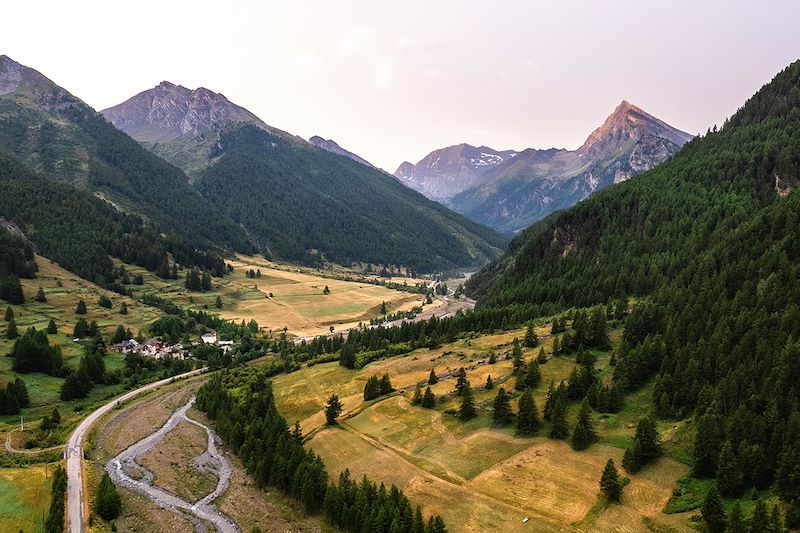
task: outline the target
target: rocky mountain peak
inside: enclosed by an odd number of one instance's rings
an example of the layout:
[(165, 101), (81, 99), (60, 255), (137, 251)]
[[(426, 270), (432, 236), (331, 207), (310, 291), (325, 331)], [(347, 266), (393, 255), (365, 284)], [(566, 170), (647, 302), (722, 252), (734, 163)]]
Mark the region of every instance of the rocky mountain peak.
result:
[(142, 92), (118, 105), (101, 112), (114, 125), (141, 142), (158, 142), (205, 137), (209, 134), (217, 134), (230, 124), (237, 123), (248, 123), (269, 130), (268, 126), (252, 113), (245, 109), (232, 103), (223, 95), (203, 87), (192, 90), (168, 81), (163, 81), (155, 87)]
[(595, 155), (601, 152), (618, 149), (630, 143), (634, 143), (649, 135), (667, 140), (677, 145), (681, 146), (693, 137), (669, 125), (624, 99), (607, 118), (602, 125), (592, 132), (584, 143), (577, 151), (582, 154)]

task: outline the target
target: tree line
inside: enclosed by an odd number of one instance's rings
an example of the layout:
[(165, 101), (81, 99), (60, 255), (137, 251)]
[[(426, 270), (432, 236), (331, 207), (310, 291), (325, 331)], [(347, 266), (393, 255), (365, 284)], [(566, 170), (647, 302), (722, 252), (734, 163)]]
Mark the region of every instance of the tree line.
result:
[(277, 411), (271, 386), (265, 371), (255, 368), (243, 367), (221, 372), (198, 391), (197, 406), (215, 420), (218, 433), (240, 458), (259, 487), (274, 486), (299, 501), (307, 513), (322, 513), (334, 525), (344, 531), (370, 531), (380, 533), (444, 533), (446, 529), (440, 517), (434, 515), (425, 522), (420, 507), (414, 508), (402, 491), (393, 486), (388, 489), (365, 478), (358, 482), (351, 480), (348, 471), (343, 472), (337, 481), (331, 480), (320, 457), (303, 447), (299, 424), (290, 430), (282, 416)]

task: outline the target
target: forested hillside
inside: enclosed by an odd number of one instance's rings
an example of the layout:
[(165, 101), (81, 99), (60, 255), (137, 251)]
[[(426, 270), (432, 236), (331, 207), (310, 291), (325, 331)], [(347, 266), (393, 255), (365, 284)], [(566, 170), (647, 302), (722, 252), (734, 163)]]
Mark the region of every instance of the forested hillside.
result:
[(245, 227), (267, 253), (282, 259), (311, 261), (321, 259), (321, 254), (331, 261), (346, 264), (353, 261), (405, 265), (421, 272), (479, 265), (497, 256), (505, 243), (504, 238), (492, 230), (469, 221), (403, 186), (390, 176), (344, 157), (309, 146), (302, 146), (253, 126), (248, 125), (230, 129), (210, 156), (218, 159), (202, 173), (197, 185), (202, 194), (223, 212)]
[(792, 505), (788, 518), (796, 525), (800, 520), (800, 310), (800, 269), (800, 197), (793, 190), (800, 182), (800, 60), (790, 65), (745, 104), (721, 129), (689, 143), (673, 160), (638, 178), (604, 192), (567, 211), (534, 226), (514, 240), (508, 255), (473, 277), (468, 287), (484, 307), (502, 307), (514, 302), (552, 302), (561, 307), (590, 305), (633, 294), (651, 302), (641, 303), (637, 323), (626, 328), (625, 341), (618, 352), (614, 380), (631, 391), (654, 377), (653, 405), (658, 415), (665, 418), (698, 417), (694, 462), (695, 475), (716, 477), (723, 495), (736, 495), (749, 486), (761, 488), (775, 482), (780, 495)]
[[(162, 270), (161, 275), (169, 275), (170, 267), (176, 262), (186, 266), (200, 266), (219, 275), (225, 270), (222, 259), (214, 253), (198, 250), (184, 239), (174, 234), (164, 234), (159, 228), (137, 216), (118, 211), (106, 202), (85, 191), (47, 179), (28, 170), (24, 166), (0, 153), (0, 216), (16, 224), (38, 248), (39, 252), (80, 276), (106, 288), (125, 290), (114, 283), (118, 275), (114, 270), (111, 257), (142, 266), (151, 271)], [(12, 262), (4, 256), (3, 263), (11, 263), (10, 272), (19, 277), (30, 277), (31, 269), (25, 266), (32, 253), (31, 249), (17, 238), (9, 237), (1, 242), (12, 244), (21, 251)]]
[(0, 79), (3, 89), (0, 93), (0, 149), (46, 177), (86, 190), (103, 194), (124, 210), (144, 215), (166, 229), (175, 232), (200, 245), (222, 245), (238, 251), (252, 250), (243, 231), (218, 212), (191, 187), (185, 174), (148, 151), (109, 123), (97, 112), (38, 72), (15, 62), (5, 56), (0, 56)]

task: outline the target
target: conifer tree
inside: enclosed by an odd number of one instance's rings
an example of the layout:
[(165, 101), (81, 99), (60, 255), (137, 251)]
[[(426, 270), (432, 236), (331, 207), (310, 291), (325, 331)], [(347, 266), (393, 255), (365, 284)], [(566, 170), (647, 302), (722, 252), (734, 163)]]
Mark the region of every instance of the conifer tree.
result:
[(108, 521), (112, 520), (118, 517), (121, 511), (122, 505), (121, 499), (116, 488), (107, 472), (104, 472), (98, 491), (95, 503), (97, 513), (104, 519)]
[(759, 499), (756, 503), (750, 521), (749, 533), (770, 533), (770, 524), (766, 504), (763, 499)]
[(46, 330), (48, 334), (56, 334), (57, 332), (57, 326), (53, 318), (49, 322)]
[(327, 425), (334, 425), (337, 423), (336, 420), (341, 413), (344, 406), (341, 403), (337, 394), (332, 394), (326, 404), (325, 410), (325, 414), (326, 420)]
[(434, 369), (431, 369), (428, 380), (428, 384), (432, 385), (438, 383), (438, 377), (437, 377)]
[(610, 458), (606, 464), (599, 483), (600, 485), (601, 493), (610, 501), (619, 501), (621, 496), (622, 487), (618, 472), (613, 459)]
[(717, 484), (720, 492), (723, 496), (732, 497), (738, 495), (741, 489), (742, 481), (742, 471), (737, 457), (730, 442), (726, 441), (721, 450), (717, 465)]
[(541, 423), (539, 419), (539, 413), (531, 390), (527, 388), (520, 397), (518, 404), (518, 411), (517, 430), (521, 435), (530, 436), (535, 435), (539, 428)]
[(219, 295), (217, 295), (215, 301), (215, 307), (218, 309), (222, 309), (223, 306), (221, 298)]
[(565, 439), (569, 434), (567, 425), (566, 414), (566, 400), (559, 394), (553, 404), (551, 415), (551, 424), (550, 437), (557, 439)]
[(736, 501), (728, 515), (726, 522), (725, 533), (748, 533), (748, 529), (743, 518), (741, 506), (738, 500)]
[(545, 364), (547, 361), (547, 357), (543, 346), (538, 353), (536, 360), (536, 362), (540, 365)]
[(643, 467), (652, 462), (661, 455), (661, 440), (656, 426), (655, 421), (652, 417), (645, 417), (639, 421), (632, 445), (626, 451), (623, 457), (622, 465), (628, 472), (635, 473)]
[(5, 321), (7, 322), (13, 319), (14, 317), (14, 313), (13, 309), (9, 306), (8, 306), (5, 313)]
[(717, 463), (723, 443), (724, 437), (724, 430), (720, 418), (714, 411), (714, 406), (707, 408), (705, 413), (698, 419), (697, 426), (696, 435), (694, 443), (694, 470), (696, 475), (708, 477), (713, 477), (716, 475)]
[(421, 406), (427, 408), (431, 409), (435, 408), (436, 402), (434, 393), (431, 390), (430, 386), (427, 386), (422, 401)]
[(488, 362), (488, 364), (495, 364), (497, 361), (497, 357), (495, 353), (495, 352), (492, 351), (489, 355)]
[(35, 301), (42, 303), (46, 302), (47, 300), (46, 296), (42, 287), (39, 287), (35, 296)]
[(584, 450), (597, 440), (597, 437), (592, 418), (591, 411), (588, 401), (585, 398), (581, 404), (575, 428), (572, 435), (571, 443), (574, 450)]
[(10, 340), (16, 339), (19, 336), (16, 324), (14, 318), (12, 317), (7, 324), (6, 334), (6, 338)]
[(557, 397), (557, 394), (554, 381), (551, 379), (547, 390), (545, 404), (543, 414), (544, 420), (550, 420), (552, 413), (554, 403)]
[(487, 380), (485, 385), (485, 389), (487, 390), (491, 390), (494, 389), (494, 384), (490, 374), (488, 377), (487, 375)]
[(498, 425), (506, 425), (510, 423), (513, 417), (510, 404), (510, 398), (503, 387), (500, 387), (493, 403), (493, 422)]
[(701, 509), (701, 514), (710, 533), (720, 533), (724, 532), (726, 519), (725, 513), (721, 503), (720, 497), (716, 483), (712, 483), (705, 496)]
[(414, 395), (411, 401), (412, 405), (420, 405), (422, 402), (422, 393), (421, 388), (419, 383), (417, 383)]
[(84, 315), (87, 313), (87, 309), (86, 304), (83, 299), (80, 299), (77, 305), (76, 310), (76, 314), (80, 315)]
[(127, 315), (128, 313), (128, 307), (126, 303), (124, 302), (123, 302), (120, 307), (119, 311), (120, 315)]
[(518, 374), (523, 368), (525, 364), (523, 357), (521, 346), (518, 338), (514, 338), (513, 342), (512, 355), (512, 366), (514, 374)]
[(467, 381), (460, 394), (462, 399), (458, 412), (459, 418), (465, 421), (476, 417), (477, 413), (472, 389), (468, 381)]
[(457, 375), (457, 379), (455, 387), (454, 392), (457, 396), (462, 396), (465, 388), (469, 383), (467, 379), (467, 375), (465, 370), (462, 366), (458, 371)]
[(529, 348), (532, 348), (538, 345), (539, 341), (534, 329), (533, 322), (529, 322), (527, 327), (526, 332), (524, 339), (524, 345)]

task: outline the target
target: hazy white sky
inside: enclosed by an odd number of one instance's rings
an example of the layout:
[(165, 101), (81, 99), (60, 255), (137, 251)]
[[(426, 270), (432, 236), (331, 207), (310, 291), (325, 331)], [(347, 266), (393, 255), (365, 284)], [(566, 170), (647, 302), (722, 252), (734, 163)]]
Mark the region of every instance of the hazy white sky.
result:
[(40, 71), (98, 110), (118, 103), (164, 79), (192, 88), (203, 86), (226, 95), (230, 100), (251, 110), (269, 124), (307, 138), (315, 134), (331, 139), (391, 172), (404, 160), (415, 162), (435, 148), (463, 142), (488, 145), (498, 149), (553, 146), (575, 148), (624, 98), (679, 128), (695, 134), (731, 115), (753, 92), (800, 55), (800, 1), (684, 1), (435, 1), (216, 1), (50, 1), (4, 2), (1, 13), (0, 52)]

